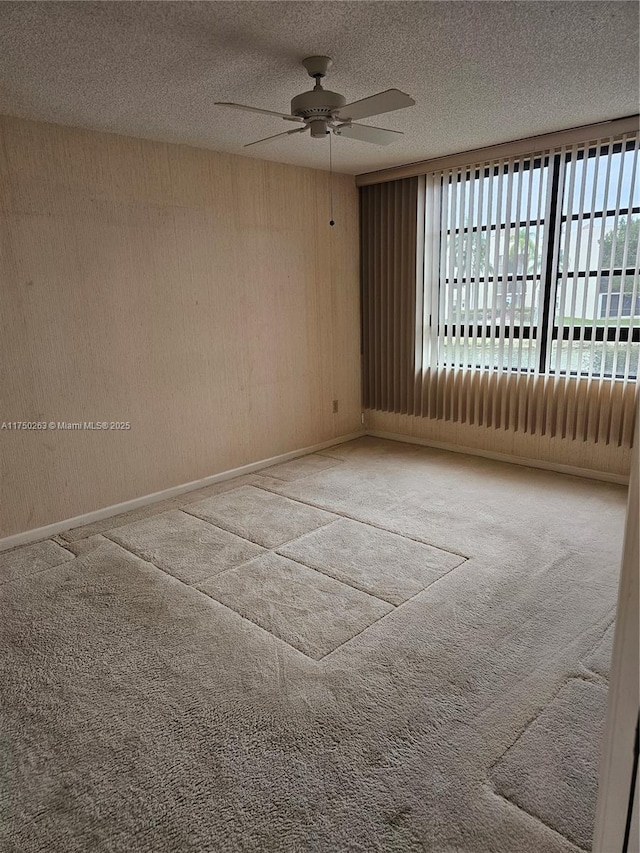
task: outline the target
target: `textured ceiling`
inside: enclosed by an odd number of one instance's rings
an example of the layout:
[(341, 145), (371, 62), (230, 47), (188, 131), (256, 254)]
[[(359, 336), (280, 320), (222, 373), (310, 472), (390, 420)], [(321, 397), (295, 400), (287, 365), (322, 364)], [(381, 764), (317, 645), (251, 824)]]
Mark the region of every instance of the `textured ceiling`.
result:
[(414, 96), (417, 106), (363, 122), (405, 131), (402, 140), (384, 148), (334, 137), (334, 165), (339, 172), (360, 173), (532, 135), (635, 113), (638, 109), (638, 4), (634, 2), (513, 2), (347, 2), (242, 2), (0, 2), (0, 112), (48, 121), (197, 146), (316, 168), (328, 168), (328, 143), (305, 136), (287, 137), (244, 151), (243, 144), (292, 127), (278, 119), (215, 108), (214, 100), (236, 101), (287, 112), (291, 98), (312, 85), (299, 61), (311, 54), (329, 54), (335, 66), (326, 86), (343, 94), (349, 102), (394, 86)]

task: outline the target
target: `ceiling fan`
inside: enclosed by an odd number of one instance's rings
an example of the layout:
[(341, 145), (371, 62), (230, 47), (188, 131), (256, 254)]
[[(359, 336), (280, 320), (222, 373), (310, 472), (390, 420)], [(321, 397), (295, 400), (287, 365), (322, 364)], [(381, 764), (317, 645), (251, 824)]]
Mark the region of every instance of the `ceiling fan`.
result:
[(408, 95), (396, 89), (390, 89), (347, 105), (345, 96), (323, 89), (321, 81), (332, 67), (332, 60), (326, 56), (313, 56), (305, 59), (302, 63), (310, 76), (316, 80), (315, 88), (294, 97), (291, 103), (291, 115), (265, 109), (226, 102), (216, 102), (216, 105), (273, 116), (303, 125), (247, 144), (243, 147), (260, 144), (279, 137), (310, 131), (312, 138), (323, 138), (329, 133), (379, 145), (387, 145), (400, 137), (402, 132), (359, 124), (353, 121), (382, 114), (414, 105), (415, 101)]

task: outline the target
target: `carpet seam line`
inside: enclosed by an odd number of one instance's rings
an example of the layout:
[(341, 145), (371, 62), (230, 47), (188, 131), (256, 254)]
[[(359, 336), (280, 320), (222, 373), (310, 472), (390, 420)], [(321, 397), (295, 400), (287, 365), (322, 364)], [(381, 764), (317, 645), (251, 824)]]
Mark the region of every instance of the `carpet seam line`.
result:
[(69, 547), (72, 543), (67, 540), (59, 541), (56, 537), (51, 537), (43, 541), (48, 541), (53, 542), (61, 547), (69, 553), (73, 554), (74, 557), (80, 556)]
[[(256, 541), (245, 536), (241, 536), (236, 532), (195, 514), (185, 509), (180, 508), (178, 511), (183, 512), (198, 520), (238, 537), (239, 538), (270, 551), (275, 551), (276, 548), (282, 547), (290, 542), (295, 541), (295, 539), (290, 540), (271, 546), (266, 546)], [(332, 519), (313, 529), (316, 530), (329, 525), (337, 519)], [(274, 496), (279, 494), (277, 492), (273, 492)]]
[(581, 853), (590, 853), (589, 849), (583, 847), (574, 840), (547, 823), (539, 816), (521, 806), (509, 797), (500, 793), (489, 782), (484, 785), (493, 795), (507, 803), (513, 808), (526, 815), (539, 823), (547, 829), (572, 845), (575, 849)]
[[(291, 557), (279, 553), (277, 549), (303, 538), (318, 530), (329, 526), (339, 520), (338, 518), (332, 520), (306, 533), (299, 537), (269, 548), (253, 540), (240, 536), (235, 532), (219, 526), (208, 520), (194, 514), (183, 508), (167, 509), (166, 512), (173, 511), (181, 512), (207, 524), (213, 528), (237, 537), (237, 538), (263, 548), (265, 553), (272, 553), (285, 559), (289, 559), (293, 562), (332, 580), (337, 583), (340, 583), (382, 603), (387, 604), (393, 608), (392, 610), (379, 617), (359, 631), (319, 658), (314, 658), (302, 651), (298, 648), (270, 631), (264, 628), (252, 620), (244, 616), (238, 611), (215, 598), (214, 596), (207, 593), (200, 589), (199, 585), (205, 583), (209, 580), (240, 568), (252, 560), (264, 555), (259, 554), (223, 571), (212, 574), (194, 584), (187, 583), (177, 576), (172, 574), (130, 547), (124, 545), (113, 538), (112, 534), (116, 532), (119, 528), (129, 525), (122, 525), (118, 528), (114, 528), (97, 535), (101, 535), (110, 542), (135, 557), (152, 566), (159, 571), (177, 581), (187, 587), (194, 589), (200, 594), (217, 603), (236, 614), (246, 621), (293, 649), (315, 663), (319, 663), (332, 654), (368, 630), (400, 608), (409, 603), (418, 596), (441, 580), (469, 559), (453, 552), (446, 551), (446, 552), (462, 558), (462, 562), (455, 566), (453, 566), (429, 584), (421, 589), (405, 600), (397, 604), (368, 592), (354, 585), (343, 581)], [(366, 524), (368, 523), (337, 514), (336, 515), (361, 523)], [(384, 528), (378, 527), (374, 525), (367, 525), (383, 531), (393, 533), (393, 531), (388, 531)], [(74, 555), (74, 559), (79, 559), (80, 555), (73, 554), (71, 550), (65, 548), (65, 550)], [(426, 544), (419, 541), (410, 539), (418, 544)], [(278, 492), (271, 492), (267, 489), (263, 490), (278, 495)], [(400, 534), (393, 534), (408, 539)], [(141, 523), (148, 519), (141, 519)], [(301, 501), (296, 502), (306, 505)], [(159, 515), (163, 513), (158, 513), (154, 515)], [(260, 488), (258, 485), (253, 487)], [(130, 522), (134, 524), (139, 522)], [(320, 509), (320, 507), (313, 507)]]
[[(73, 555), (73, 559), (60, 562), (53, 565), (46, 566), (33, 572), (23, 574), (13, 578), (9, 578), (8, 580), (0, 581), (0, 587), (1, 587), (35, 577), (47, 571), (57, 568), (59, 568), (64, 565), (72, 565), (76, 560), (80, 559), (79, 555)], [(50, 540), (40, 540), (45, 542)]]
[[(309, 565), (300, 560), (285, 554), (282, 554), (278, 551), (274, 549), (273, 553), (296, 564), (315, 572), (322, 576), (341, 584), (383, 603), (388, 604), (395, 609), (399, 606), (388, 600), (348, 582), (329, 574), (326, 572)], [(277, 546), (281, 548), (282, 546)]]
[[(258, 629), (272, 637), (277, 641), (283, 643), (308, 659), (316, 663), (320, 659), (314, 659), (296, 647), (244, 616), (240, 613), (197, 587), (187, 583), (166, 571), (151, 561), (140, 556), (114, 540), (109, 539), (110, 542), (156, 570), (169, 577), (183, 586), (193, 590), (205, 598), (216, 603)], [(208, 578), (200, 582), (204, 583)]]
[(362, 521), (361, 519), (338, 510), (329, 510), (317, 504), (307, 501), (303, 501), (297, 498), (292, 498), (287, 495), (283, 495), (278, 492), (263, 485), (256, 485), (253, 487), (262, 490), (313, 508), (332, 513), (340, 517), (366, 525), (403, 538), (420, 544), (435, 548), (439, 550), (459, 557), (465, 561), (472, 558), (468, 555), (442, 547), (431, 542), (427, 542), (396, 531), (391, 530), (369, 521)]
[[(336, 467), (345, 461), (334, 457), (326, 456), (324, 458), (330, 459), (335, 462), (335, 464), (319, 471), (313, 472), (296, 477), (292, 479), (286, 479), (274, 474), (268, 474), (269, 469), (260, 469), (260, 471), (255, 473), (254, 476), (270, 477), (280, 481), (285, 484), (288, 482), (294, 482), (323, 473), (333, 467)], [(290, 464), (290, 462), (295, 462), (313, 455), (320, 455), (322, 454), (316, 453), (294, 459), (288, 462), (280, 463), (276, 466)]]
[(524, 727), (520, 728), (515, 739), (487, 768), (487, 774), (496, 766), (519, 741), (533, 724), (557, 698), (559, 694), (571, 680), (579, 680), (589, 684), (597, 684), (597, 686), (604, 686), (592, 680), (586, 678), (580, 674), (568, 673), (564, 678), (560, 686), (534, 716), (530, 718)]

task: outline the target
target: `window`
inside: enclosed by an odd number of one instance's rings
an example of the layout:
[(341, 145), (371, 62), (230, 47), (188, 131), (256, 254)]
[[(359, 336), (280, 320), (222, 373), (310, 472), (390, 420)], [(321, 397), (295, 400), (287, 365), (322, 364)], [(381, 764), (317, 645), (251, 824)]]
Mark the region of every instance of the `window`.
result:
[(427, 179), (426, 251), (433, 259), (431, 299), (425, 306), (425, 361), (436, 366), (631, 379), (637, 377), (640, 346), (640, 300), (639, 283), (640, 177), (638, 173), (638, 136), (615, 142), (608, 141), (587, 148), (583, 146), (429, 175)]
[(558, 263), (555, 273), (555, 297), (550, 367), (557, 372), (623, 378), (637, 377), (640, 343), (640, 301), (638, 297), (638, 233), (640, 226), (640, 178), (637, 174), (638, 146), (636, 141), (627, 141), (566, 154), (560, 168), (562, 175), (562, 210), (560, 218)]

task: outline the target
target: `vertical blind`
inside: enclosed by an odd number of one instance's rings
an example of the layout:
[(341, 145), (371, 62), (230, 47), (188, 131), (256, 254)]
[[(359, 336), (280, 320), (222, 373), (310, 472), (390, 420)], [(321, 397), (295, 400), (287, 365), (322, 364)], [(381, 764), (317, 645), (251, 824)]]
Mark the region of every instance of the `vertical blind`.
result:
[(438, 272), (424, 278), (434, 310), (424, 328), (429, 366), (546, 373), (628, 381), (637, 377), (640, 340), (633, 334), (634, 320), (640, 319), (638, 233), (640, 222), (640, 178), (637, 174), (638, 135), (615, 142), (608, 140), (590, 148), (580, 145), (535, 157), (504, 160), (426, 176), (434, 203), (427, 208), (427, 231), (430, 236), (426, 254), (439, 259)]
[(362, 188), (360, 197), (361, 241), (361, 274), (363, 401), (365, 407), (393, 411), (410, 411), (414, 409), (416, 343), (423, 337), (422, 317), (418, 319), (416, 297), (417, 268), (422, 269), (423, 239), (418, 223), (423, 224), (423, 217), (419, 215), (422, 205), (419, 200), (418, 177)]
[(632, 440), (640, 345), (640, 189), (638, 133), (588, 143), (582, 143), (511, 158), (503, 158), (362, 188), (363, 374), (364, 405), (371, 408), (512, 429), (625, 444)]

